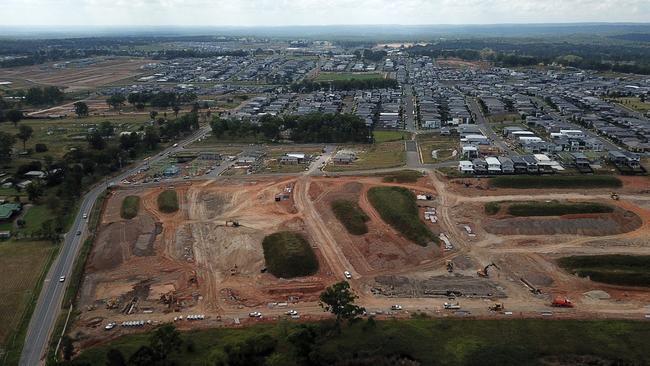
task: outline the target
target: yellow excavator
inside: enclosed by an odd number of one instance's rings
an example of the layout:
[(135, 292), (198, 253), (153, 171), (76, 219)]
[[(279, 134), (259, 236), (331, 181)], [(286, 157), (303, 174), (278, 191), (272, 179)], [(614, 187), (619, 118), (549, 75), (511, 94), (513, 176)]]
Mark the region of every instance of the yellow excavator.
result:
[(612, 200), (618, 201), (619, 199), (619, 195), (615, 192), (611, 192), (611, 199), (614, 199)]
[(501, 269), (494, 263), (490, 263), (482, 269), (477, 270), (477, 274), (478, 276), (486, 278), (489, 277), (488, 270), (490, 267), (494, 267), (498, 269)]

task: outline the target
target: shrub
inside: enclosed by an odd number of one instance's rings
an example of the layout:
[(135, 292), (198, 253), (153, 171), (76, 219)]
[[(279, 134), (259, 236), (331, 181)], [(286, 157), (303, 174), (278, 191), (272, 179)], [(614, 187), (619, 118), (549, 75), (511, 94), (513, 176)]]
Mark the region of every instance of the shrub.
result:
[(490, 186), (500, 188), (513, 188), (517, 189), (538, 188), (611, 188), (622, 187), (622, 182), (617, 177), (604, 175), (594, 175), (592, 176), (501, 176), (490, 179)]
[(35, 151), (38, 153), (47, 152), (48, 150), (47, 146), (45, 144), (41, 143), (37, 143), (35, 146)]
[(594, 256), (575, 256), (560, 258), (557, 263), (567, 271), (574, 273), (581, 277), (588, 277), (593, 281), (617, 285), (630, 286), (650, 287), (650, 256), (614, 255), (598, 255)]
[(422, 177), (422, 173), (417, 171), (409, 170), (403, 170), (384, 175), (383, 181), (389, 183), (415, 183), (418, 179)]
[(497, 202), (489, 202), (484, 205), (484, 210), (486, 215), (494, 215), (500, 211), (501, 207), (499, 203)]
[(368, 229), (366, 223), (368, 221), (368, 217), (361, 209), (356, 202), (345, 200), (336, 200), (331, 203), (332, 210), (338, 219), (346, 228), (349, 233), (355, 235), (362, 235), (367, 233)]
[(434, 237), (430, 230), (420, 221), (417, 208), (415, 195), (408, 189), (400, 187), (373, 187), (368, 192), (368, 197), (370, 202), (379, 213), (383, 220), (407, 238), (417, 244), (423, 246), (427, 246), (429, 242), (433, 241)]
[(300, 233), (289, 232), (285, 231), (272, 234), (265, 237), (262, 243), (265, 260), (269, 272), (277, 277), (288, 278), (311, 275), (317, 272), (318, 268), (318, 261), (311, 247), (305, 238)]
[(613, 207), (604, 204), (596, 203), (570, 203), (548, 202), (527, 202), (523, 203), (517, 203), (511, 204), (508, 208), (508, 214), (515, 216), (558, 216), (572, 214), (607, 213), (613, 212)]
[(175, 190), (166, 190), (159, 194), (157, 199), (158, 207), (161, 212), (166, 213), (173, 213), (178, 211), (178, 201), (177, 194)]
[(128, 196), (123, 199), (120, 213), (122, 218), (127, 219), (131, 219), (137, 216), (139, 210), (140, 198), (137, 196)]

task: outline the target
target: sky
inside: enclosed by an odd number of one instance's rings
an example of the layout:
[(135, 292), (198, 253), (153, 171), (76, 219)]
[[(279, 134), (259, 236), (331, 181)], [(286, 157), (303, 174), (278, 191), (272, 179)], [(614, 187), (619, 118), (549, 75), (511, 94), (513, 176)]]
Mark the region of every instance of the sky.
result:
[(110, 26), (253, 26), (389, 24), (410, 25), (457, 24), (544, 23), (586, 22), (650, 22), (650, 0), (0, 0), (0, 10), (3, 26), (75, 26), (79, 25)]

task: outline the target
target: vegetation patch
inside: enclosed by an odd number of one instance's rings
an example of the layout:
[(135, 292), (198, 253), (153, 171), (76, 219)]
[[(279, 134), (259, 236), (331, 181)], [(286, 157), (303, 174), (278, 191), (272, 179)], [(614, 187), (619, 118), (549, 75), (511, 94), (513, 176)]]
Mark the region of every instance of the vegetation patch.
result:
[(500, 211), (501, 207), (500, 203), (496, 202), (489, 202), (484, 205), (484, 210), (486, 215), (494, 215), (498, 213)]
[(402, 131), (382, 130), (373, 130), (373, 138), (375, 143), (379, 143), (395, 141), (401, 141), (410, 138), (410, 133)]
[(285, 231), (272, 234), (265, 237), (262, 243), (266, 265), (270, 273), (280, 278), (289, 278), (312, 275), (318, 271), (318, 261), (311, 247), (306, 239), (299, 233)]
[(367, 215), (363, 211), (356, 202), (345, 200), (336, 200), (330, 204), (335, 215), (346, 228), (348, 232), (354, 235), (362, 235), (368, 233), (368, 228), (366, 223), (369, 219)]
[[(485, 320), (433, 319), (414, 319), (395, 321), (377, 321), (369, 319), (355, 322), (349, 326), (342, 327), (340, 333), (335, 331), (333, 321), (316, 323), (290, 323), (263, 324), (239, 328), (214, 328), (181, 333), (183, 344), (178, 351), (169, 353), (167, 362), (185, 365), (371, 365), (493, 365), (510, 366), (547, 364), (541, 361), (554, 357), (564, 360), (574, 355), (591, 357), (603, 361), (600, 365), (644, 365), (650, 363), (650, 353), (639, 351), (650, 347), (650, 339), (647, 335), (648, 324), (636, 321), (600, 320), (596, 321), (570, 320), (553, 321), (537, 319)], [(139, 333), (124, 336), (85, 350), (73, 361), (73, 365), (105, 365), (109, 349), (119, 350), (127, 360), (142, 346), (150, 344), (150, 334)], [(402, 360), (413, 360), (415, 363), (395, 363), (396, 358)], [(574, 361), (562, 365), (577, 365)], [(362, 362), (371, 358), (372, 362)]]
[(419, 218), (415, 195), (408, 189), (401, 187), (373, 187), (368, 192), (368, 199), (373, 206), (379, 213), (383, 220), (410, 240), (421, 246), (427, 246), (429, 242), (434, 241), (434, 235)]
[(614, 176), (602, 175), (594, 175), (592, 176), (501, 176), (490, 179), (490, 186), (498, 188), (513, 188), (517, 189), (540, 188), (615, 188), (623, 186), (621, 180)]
[(585, 203), (560, 203), (556, 201), (550, 202), (534, 202), (514, 203), (509, 205), (508, 210), (508, 214), (515, 216), (559, 216), (573, 214), (611, 213), (614, 209), (613, 207), (605, 204), (591, 202)]
[(401, 170), (403, 171), (391, 172), (393, 173), (384, 174), (383, 182), (394, 183), (413, 183), (417, 182), (417, 180), (423, 176), (421, 172), (410, 170)]
[(593, 281), (616, 285), (646, 287), (650, 287), (650, 256), (612, 255), (598, 255), (596, 256), (574, 256), (561, 258), (557, 261), (561, 267), (568, 271), (576, 274), (581, 277), (588, 277)]
[(177, 211), (179, 207), (178, 204), (178, 199), (177, 194), (175, 190), (166, 190), (159, 194), (157, 199), (158, 207), (161, 212), (166, 213), (173, 213)]
[(122, 202), (120, 214), (122, 218), (127, 219), (131, 219), (137, 216), (139, 210), (140, 200), (139, 196), (126, 196)]

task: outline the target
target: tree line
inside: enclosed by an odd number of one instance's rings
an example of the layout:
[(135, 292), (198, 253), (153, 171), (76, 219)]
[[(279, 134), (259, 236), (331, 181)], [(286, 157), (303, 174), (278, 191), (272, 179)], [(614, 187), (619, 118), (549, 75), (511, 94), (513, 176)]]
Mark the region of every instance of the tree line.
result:
[(355, 115), (349, 114), (333, 114), (313, 113), (302, 116), (275, 116), (267, 115), (262, 117), (257, 123), (246, 119), (224, 119), (216, 117), (211, 121), (212, 135), (218, 138), (240, 139), (252, 136), (268, 141), (276, 141), (281, 139), (284, 134), (292, 141), (302, 143), (356, 142), (361, 143), (371, 142), (371, 131), (362, 119)]
[(346, 80), (316, 81), (305, 79), (298, 83), (291, 84), (291, 90), (295, 92), (310, 92), (324, 90), (336, 90), (340, 91), (361, 90), (397, 88), (398, 84), (397, 80), (388, 78), (356, 79), (352, 78)]

